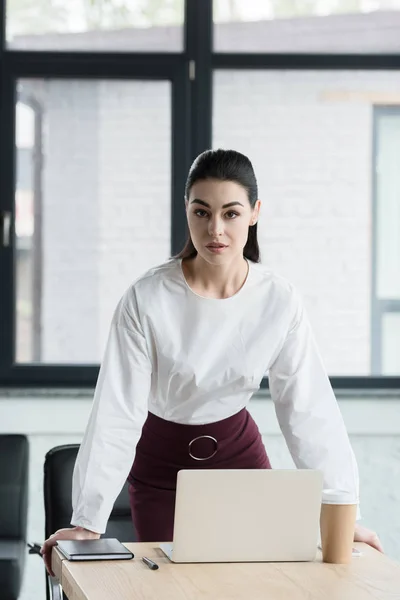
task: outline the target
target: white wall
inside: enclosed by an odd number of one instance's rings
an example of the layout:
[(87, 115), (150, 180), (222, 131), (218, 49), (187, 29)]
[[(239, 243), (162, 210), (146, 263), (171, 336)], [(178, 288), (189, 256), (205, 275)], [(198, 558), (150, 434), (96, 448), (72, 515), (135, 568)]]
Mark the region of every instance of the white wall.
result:
[[(400, 560), (400, 438), (400, 396), (391, 398), (366, 397), (362, 398), (342, 398), (339, 402), (359, 464), (363, 523), (378, 532), (388, 555)], [(29, 436), (30, 450), (30, 493), (28, 523), (28, 540), (42, 543), (44, 532), (43, 485), (43, 464), (45, 453), (54, 446), (66, 443), (80, 443), (91, 403), (91, 392), (80, 393), (72, 392), (59, 394), (48, 392), (43, 396), (28, 392), (0, 393), (0, 433), (23, 433)], [(272, 403), (268, 398), (258, 396), (250, 404), (250, 409), (260, 428), (273, 468), (285, 468), (293, 466), (277, 424)], [(44, 597), (44, 578), (42, 561), (36, 556), (27, 556), (24, 585), (20, 600), (37, 600)]]

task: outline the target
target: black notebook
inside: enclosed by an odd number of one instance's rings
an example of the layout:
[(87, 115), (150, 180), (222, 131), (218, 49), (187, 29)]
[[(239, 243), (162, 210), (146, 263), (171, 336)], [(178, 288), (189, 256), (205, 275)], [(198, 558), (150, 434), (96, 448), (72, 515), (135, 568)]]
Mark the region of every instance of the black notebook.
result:
[(101, 538), (94, 540), (61, 540), (57, 542), (57, 547), (68, 560), (74, 561), (97, 560), (124, 560), (134, 558), (134, 554), (127, 549), (121, 542), (114, 538)]

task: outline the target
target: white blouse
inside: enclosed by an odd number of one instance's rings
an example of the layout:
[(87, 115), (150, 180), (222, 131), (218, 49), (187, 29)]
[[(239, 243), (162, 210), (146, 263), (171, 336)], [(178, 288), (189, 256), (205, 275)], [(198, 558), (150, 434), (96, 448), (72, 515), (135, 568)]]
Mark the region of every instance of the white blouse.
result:
[(199, 296), (187, 285), (180, 259), (172, 259), (141, 276), (126, 292), (118, 304), (112, 320), (107, 346), (97, 382), (91, 413), (74, 469), (72, 498), (73, 506), (72, 523), (103, 534), (114, 503), (126, 480), (134, 460), (136, 447), (148, 411), (166, 420), (188, 424), (204, 424), (227, 418), (247, 406), (252, 395), (258, 390), (263, 376), (268, 372), (271, 393), (280, 427), (297, 468), (320, 469), (324, 475), (324, 487), (347, 491), (351, 502), (358, 501), (358, 469), (339, 408), (316, 346), (309, 323), (298, 295), (290, 283), (270, 272), (267, 267), (250, 261), (247, 279), (241, 289), (231, 298), (216, 299)]

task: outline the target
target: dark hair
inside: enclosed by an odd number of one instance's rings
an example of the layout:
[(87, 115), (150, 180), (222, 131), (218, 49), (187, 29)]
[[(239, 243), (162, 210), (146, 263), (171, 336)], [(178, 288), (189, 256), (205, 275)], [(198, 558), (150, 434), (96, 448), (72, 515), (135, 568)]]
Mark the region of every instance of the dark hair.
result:
[[(247, 191), (249, 202), (253, 209), (258, 198), (258, 189), (257, 182), (251, 161), (245, 155), (233, 150), (228, 150), (218, 149), (216, 150), (208, 150), (202, 153), (196, 158), (191, 167), (187, 179), (185, 189), (185, 199), (188, 200), (191, 188), (198, 180), (215, 179), (225, 181), (232, 181), (237, 183), (243, 187)], [(254, 262), (260, 262), (260, 253), (257, 236), (257, 224), (249, 226), (248, 237), (246, 244), (243, 250), (243, 256)], [(190, 233), (183, 249), (175, 258), (192, 258), (197, 255), (197, 251), (193, 244)]]

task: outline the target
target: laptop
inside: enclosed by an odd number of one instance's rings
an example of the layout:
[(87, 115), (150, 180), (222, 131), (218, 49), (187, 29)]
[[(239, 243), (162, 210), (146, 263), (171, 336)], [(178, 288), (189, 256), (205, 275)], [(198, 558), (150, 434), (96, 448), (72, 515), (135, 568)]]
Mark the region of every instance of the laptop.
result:
[(322, 472), (315, 470), (271, 470), (267, 469), (247, 470), (182, 470), (178, 472), (177, 483), (173, 543), (164, 543), (159, 546), (169, 559), (175, 563), (204, 562), (265, 562), (314, 561), (319, 539), (319, 522), (323, 482)]

